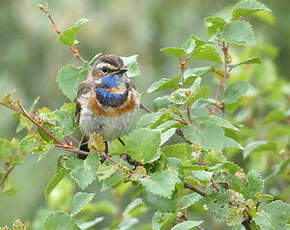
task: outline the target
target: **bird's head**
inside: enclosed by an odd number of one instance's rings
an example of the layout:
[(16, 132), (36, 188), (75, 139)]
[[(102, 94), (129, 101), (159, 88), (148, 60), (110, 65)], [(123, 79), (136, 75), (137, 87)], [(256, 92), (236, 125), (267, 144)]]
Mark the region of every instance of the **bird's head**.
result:
[(122, 77), (127, 77), (125, 73), (126, 73), (127, 69), (124, 66), (124, 64), (121, 58), (115, 55), (104, 55), (100, 57), (93, 66), (92, 69), (92, 77), (96, 80), (98, 80), (104, 77), (108, 77), (114, 75), (116, 75), (121, 78)]

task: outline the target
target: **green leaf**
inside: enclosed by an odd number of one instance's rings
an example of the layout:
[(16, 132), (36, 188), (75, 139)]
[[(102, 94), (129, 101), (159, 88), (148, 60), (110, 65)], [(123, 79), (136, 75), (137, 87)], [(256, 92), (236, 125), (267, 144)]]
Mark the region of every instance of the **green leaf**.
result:
[(210, 116), (200, 116), (195, 118), (194, 120), (200, 123), (205, 122), (211, 122), (216, 125), (220, 127), (229, 129), (237, 131), (239, 131), (239, 129), (237, 128), (228, 121), (218, 116), (212, 115), (208, 115)]
[(90, 153), (86, 159), (84, 160), (76, 158), (69, 158), (64, 164), (64, 168), (69, 169), (67, 170), (72, 170), (70, 173), (71, 178), (78, 184), (81, 189), (85, 189), (87, 187), (96, 179), (98, 166), (99, 166), (99, 155), (95, 153)]
[(132, 226), (136, 224), (137, 222), (138, 224), (138, 219), (134, 218), (130, 218), (132, 219), (123, 219), (121, 223), (119, 224), (117, 229), (119, 230), (123, 230), (132, 229)]
[(169, 101), (169, 95), (164, 95), (166, 96), (158, 97), (155, 99), (154, 99), (153, 103), (153, 107), (154, 111), (158, 111), (162, 109), (162, 108), (166, 108), (171, 107), (169, 106), (173, 104)]
[(167, 53), (176, 57), (180, 58), (185, 55), (187, 54), (184, 48), (172, 47), (165, 47), (167, 48), (163, 48), (159, 51)]
[(0, 139), (0, 159), (5, 160), (7, 160), (12, 153), (12, 148), (10, 142), (8, 140), (1, 138)]
[(226, 217), (228, 212), (230, 199), (230, 192), (220, 191), (218, 192), (207, 193), (205, 197), (206, 201), (206, 206), (216, 217), (216, 218), (225, 220)]
[(60, 36), (59, 36), (58, 40), (63, 44), (67, 46), (72, 46), (76, 44), (76, 37), (78, 32), (84, 24), (88, 22), (89, 20), (85, 18), (82, 18), (74, 24), (71, 28), (64, 30)]
[(77, 88), (80, 83), (85, 79), (88, 73), (88, 71), (87, 67), (83, 68), (79, 68), (71, 65), (66, 65), (68, 66), (63, 67), (58, 71), (57, 76), (57, 80), (58, 84), (64, 95), (72, 101), (76, 98), (77, 94)]
[(184, 74), (185, 86), (192, 85), (192, 84), (197, 77), (201, 77), (209, 73), (211, 73), (215, 71), (215, 66), (213, 65), (211, 66), (203, 67), (191, 68), (187, 69)]
[(132, 133), (130, 133), (127, 139), (126, 145), (127, 153), (134, 159), (143, 163), (147, 163), (153, 160), (158, 151), (161, 139), (161, 135), (159, 131), (154, 130), (147, 128), (137, 128), (139, 129), (135, 129)]
[(179, 84), (180, 77), (176, 77), (171, 79), (166, 78), (162, 78), (158, 81), (155, 82), (148, 88), (147, 93), (157, 92), (166, 89), (174, 89), (178, 88), (178, 84)]
[(154, 113), (149, 113), (145, 114), (141, 117), (140, 118), (137, 123), (137, 127), (139, 128), (143, 128), (150, 127), (152, 123), (153, 123), (159, 119), (162, 114), (161, 112), (156, 112)]
[(229, 188), (238, 192), (243, 192), (246, 187), (247, 183), (247, 179), (246, 175), (242, 169), (237, 165), (231, 162), (225, 162), (220, 166), (219, 166), (218, 170), (214, 173), (213, 178), (214, 181), (219, 182), (225, 185)]
[(274, 226), (273, 228), (273, 223), (271, 219), (270, 215), (262, 210), (261, 212), (257, 212), (258, 216), (254, 218), (254, 220), (256, 223), (261, 229), (262, 230), (275, 230)]
[(225, 139), (225, 143), (224, 148), (236, 148), (242, 150), (244, 150), (244, 147), (239, 144), (238, 142), (233, 139), (226, 136)]
[(194, 49), (196, 45), (196, 40), (191, 36), (182, 46), (182, 47), (185, 51), (187, 55), (188, 54), (192, 53), (192, 52)]
[(197, 202), (201, 199), (202, 199), (202, 196), (196, 193), (192, 193), (187, 195), (186, 195), (182, 197), (180, 201), (180, 205), (181, 209), (185, 209), (188, 208)]
[(127, 206), (123, 212), (123, 214), (122, 214), (124, 218), (128, 217), (130, 214), (132, 212), (137, 208), (143, 205), (144, 204), (141, 198), (137, 198), (135, 199)]
[(180, 223), (179, 223), (172, 228), (170, 229), (173, 230), (189, 230), (194, 228), (195, 227), (200, 225), (203, 221), (194, 221), (190, 220), (192, 221), (184, 221)]
[(244, 61), (237, 63), (229, 64), (230, 69), (233, 69), (237, 67), (238, 66), (246, 64), (261, 64), (262, 62), (261, 63), (261, 58), (259, 57), (251, 57), (253, 58), (249, 58)]
[(243, 156), (245, 160), (251, 153), (260, 151), (269, 150), (275, 150), (276, 148), (276, 144), (274, 142), (264, 141), (255, 141), (250, 143), (248, 143), (243, 152)]
[(172, 128), (170, 129), (169, 129), (161, 134), (161, 141), (160, 146), (161, 146), (167, 142), (176, 132), (176, 128)]
[(178, 158), (182, 160), (188, 160), (190, 157), (193, 150), (187, 143), (177, 143), (179, 144), (172, 145), (168, 145), (164, 146), (161, 150), (162, 154), (163, 154), (167, 157), (174, 157)]
[[(117, 166), (107, 163), (106, 163), (104, 167), (99, 167), (98, 174), (98, 178), (100, 182), (101, 186), (101, 191), (104, 191), (112, 188), (123, 182), (127, 178), (127, 174), (118, 168), (117, 167)], [(129, 163), (126, 162), (121, 159), (117, 156), (113, 156), (112, 159), (119, 164), (124, 166), (128, 168), (130, 168), (130, 167)], [(106, 168), (106, 169), (104, 168), (105, 166)]]
[(257, 172), (253, 170), (252, 170), (248, 173), (247, 178), (248, 184), (246, 190), (246, 191), (244, 195), (245, 199), (250, 199), (255, 200), (256, 194), (260, 193), (263, 189), (264, 185), (264, 183), (262, 179), (260, 174)]
[(42, 140), (35, 134), (31, 134), (22, 139), (20, 145), (21, 149), (26, 153), (34, 153), (39, 154), (40, 158), (41, 159), (45, 157), (48, 151), (52, 148), (53, 148), (53, 145), (49, 143), (47, 143)]
[[(13, 178), (10, 176), (8, 176), (4, 182), (4, 183), (1, 188), (1, 193), (6, 195), (11, 196), (15, 195), (18, 191), (18, 190), (15, 186)], [(4, 175), (4, 172), (0, 172), (0, 181)]]
[(170, 94), (169, 101), (175, 104), (180, 105), (184, 104), (186, 102), (187, 98), (186, 91), (187, 93), (188, 89), (180, 88), (182, 89), (178, 89)]
[(236, 4), (233, 9), (232, 13), (233, 19), (234, 19), (252, 14), (259, 11), (271, 11), (271, 10), (267, 8), (264, 4), (257, 1), (252, 1), (246, 0), (248, 1), (241, 1)]
[(138, 55), (134, 55), (126, 57), (121, 57), (122, 61), (123, 59), (124, 65), (127, 69), (127, 71), (126, 73), (129, 78), (138, 76), (140, 75), (140, 71), (137, 60)]
[(193, 83), (189, 90), (190, 94), (188, 95), (186, 101), (184, 102), (188, 105), (192, 104), (195, 100), (195, 98), (197, 94), (200, 87), (201, 81), (203, 80), (199, 77), (197, 77)]
[(265, 179), (265, 183), (267, 183), (271, 181), (274, 177), (274, 176), (284, 172), (287, 168), (290, 163), (290, 158), (286, 159), (280, 162), (279, 166), (278, 164), (274, 172)]
[(176, 219), (176, 215), (172, 213), (157, 211), (156, 211), (153, 216), (152, 222), (152, 226), (153, 230), (164, 230), (172, 224)]
[(90, 193), (78, 192), (74, 197), (72, 201), (72, 203), (71, 216), (75, 216), (77, 214), (93, 199), (95, 195), (95, 193)]
[(257, 194), (256, 197), (259, 201), (260, 199), (265, 200), (270, 200), (270, 201), (274, 199), (275, 198), (271, 195), (267, 194)]
[(251, 86), (250, 83), (242, 81), (237, 81), (233, 83), (227, 88), (227, 89), (224, 95), (223, 99), (224, 103), (229, 104), (231, 104), (239, 100), (248, 90)]
[(160, 197), (159, 195), (155, 195), (150, 192), (147, 192), (145, 189), (142, 193), (142, 198), (145, 204), (155, 209), (168, 212), (175, 212), (177, 207), (176, 194), (177, 193), (173, 193), (171, 199), (163, 198), (165, 197)]
[(200, 181), (210, 181), (212, 177), (213, 173), (214, 172), (210, 172), (203, 170), (193, 170), (195, 171), (191, 171), (190, 173), (192, 177)]
[(280, 121), (286, 119), (286, 115), (285, 111), (279, 110), (281, 109), (277, 109), (275, 110), (274, 110), (267, 114), (263, 121), (264, 124), (268, 124), (268, 123)]
[(244, 21), (234, 21), (227, 24), (224, 27), (224, 29), (222, 35), (222, 40), (224, 40), (232, 44), (239, 45), (244, 45), (246, 46), (255, 44), (255, 38), (254, 33), (251, 26), (248, 22)]
[(228, 213), (226, 218), (226, 222), (228, 226), (235, 226), (239, 225), (243, 222), (243, 218), (242, 209), (237, 207), (232, 207), (232, 208), (228, 210)]
[(206, 26), (207, 32), (209, 36), (210, 34), (210, 36), (214, 34), (219, 31), (222, 31), (225, 25), (226, 25), (226, 21), (221, 17), (209, 17), (205, 18), (205, 20), (209, 25)]
[(181, 182), (179, 178), (173, 173), (166, 171), (159, 171), (161, 172), (156, 172), (149, 177), (140, 179), (140, 183), (145, 187), (145, 189), (153, 194), (170, 199), (175, 188), (176, 183), (180, 183)]
[(62, 167), (52, 179), (47, 186), (45, 190), (45, 196), (48, 197), (53, 190), (58, 184), (58, 183), (71, 171), (63, 168)]
[(80, 228), (76, 225), (71, 217), (65, 213), (60, 211), (54, 211), (56, 212), (51, 212), (49, 215), (45, 220), (45, 224), (46, 230), (80, 230)]
[(102, 217), (98, 217), (94, 219), (94, 220), (83, 223), (78, 225), (78, 226), (81, 230), (85, 230), (89, 229), (102, 221), (103, 221), (104, 218)]
[(189, 126), (182, 128), (184, 132), (184, 135), (186, 139), (193, 143), (196, 142), (200, 143), (201, 147), (206, 150), (208, 150), (212, 149), (216, 152), (217, 152), (221, 151), (223, 147), (225, 142), (225, 138), (223, 129), (210, 122), (205, 122), (199, 125), (201, 126), (198, 128), (194, 126)]
[(216, 48), (210, 45), (206, 44), (195, 50), (194, 51), (193, 55), (190, 57), (193, 59), (205, 60), (214, 62), (218, 63), (222, 63), (222, 61), (219, 53)]
[(109, 165), (104, 164), (100, 165), (97, 172), (98, 176), (98, 180), (101, 181), (106, 179), (110, 177), (116, 172), (118, 168), (114, 165)]
[(273, 225), (273, 229), (275, 229), (284, 230), (289, 229), (289, 225), (286, 224), (289, 217), (290, 210), (290, 206), (288, 203), (284, 203), (281, 201), (279, 199), (268, 204), (264, 207), (264, 211), (269, 215), (272, 221)]

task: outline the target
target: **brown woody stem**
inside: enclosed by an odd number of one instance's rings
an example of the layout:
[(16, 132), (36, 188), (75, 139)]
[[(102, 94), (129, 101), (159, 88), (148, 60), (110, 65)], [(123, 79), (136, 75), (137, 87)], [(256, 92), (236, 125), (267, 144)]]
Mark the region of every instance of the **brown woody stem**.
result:
[[(45, 8), (43, 5), (39, 4), (38, 6), (42, 12), (43, 11), (46, 14), (54, 28), (55, 28), (56, 33), (60, 35), (62, 34), (61, 30), (59, 28), (52, 17), (48, 9), (48, 4), (46, 4)], [(86, 61), (79, 53), (78, 49), (73, 45), (74, 46), (69, 47), (72, 52), (74, 56), (82, 62), (86, 62)]]

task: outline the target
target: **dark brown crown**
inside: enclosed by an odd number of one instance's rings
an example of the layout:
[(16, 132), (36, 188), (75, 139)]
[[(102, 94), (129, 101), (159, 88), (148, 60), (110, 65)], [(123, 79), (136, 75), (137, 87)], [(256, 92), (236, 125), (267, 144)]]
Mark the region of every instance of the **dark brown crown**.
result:
[(101, 56), (94, 65), (96, 66), (97, 65), (100, 63), (107, 63), (113, 66), (118, 67), (119, 70), (120, 68), (124, 67), (124, 64), (121, 58), (115, 55), (106, 54), (106, 55)]

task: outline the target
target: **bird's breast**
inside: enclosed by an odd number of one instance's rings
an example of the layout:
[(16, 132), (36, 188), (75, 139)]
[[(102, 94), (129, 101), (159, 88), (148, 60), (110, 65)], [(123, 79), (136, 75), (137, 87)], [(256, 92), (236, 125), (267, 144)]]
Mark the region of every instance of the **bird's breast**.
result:
[(135, 110), (139, 105), (139, 97), (137, 92), (133, 90), (126, 90), (125, 93), (121, 94), (120, 96), (116, 96), (116, 94), (112, 93), (112, 97), (106, 94), (112, 92), (105, 91), (108, 93), (103, 93), (103, 95), (106, 95), (106, 98), (98, 96), (98, 94), (93, 94), (93, 92), (90, 96), (88, 105), (93, 114), (96, 115), (112, 117), (120, 116), (124, 114)]

